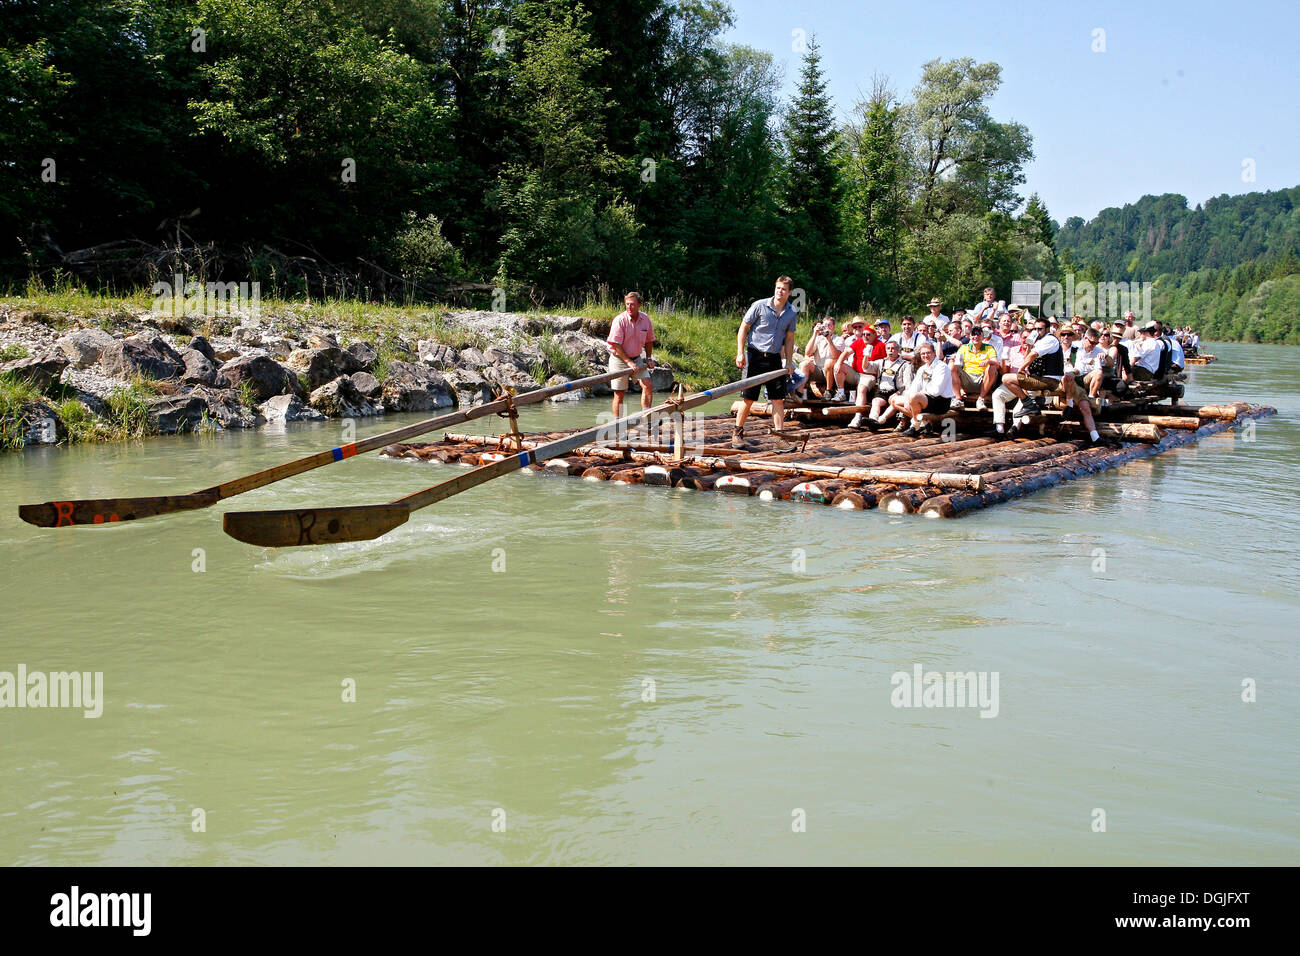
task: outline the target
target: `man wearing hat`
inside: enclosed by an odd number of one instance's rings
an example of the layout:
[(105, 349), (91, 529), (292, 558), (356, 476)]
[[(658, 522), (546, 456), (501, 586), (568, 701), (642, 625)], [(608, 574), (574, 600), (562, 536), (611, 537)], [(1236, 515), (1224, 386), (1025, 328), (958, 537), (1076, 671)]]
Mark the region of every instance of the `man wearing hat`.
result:
[(1159, 322), (1150, 319), (1139, 331), (1140, 338), (1131, 349), (1132, 371), (1133, 379), (1137, 381), (1152, 381), (1159, 375), (1161, 354), (1169, 347), (1161, 338)]
[(938, 297), (933, 297), (928, 304), (930, 317), (934, 317), (937, 327), (943, 327), (949, 321), (949, 317), (941, 313), (942, 302)]
[[(851, 388), (860, 386), (860, 378), (869, 375), (867, 364), (885, 358), (884, 343), (877, 338), (875, 328), (859, 315), (852, 319), (851, 334), (834, 367), (835, 391), (832, 401), (847, 401), (846, 385)], [(868, 393), (875, 384), (874, 380), (867, 384)]]

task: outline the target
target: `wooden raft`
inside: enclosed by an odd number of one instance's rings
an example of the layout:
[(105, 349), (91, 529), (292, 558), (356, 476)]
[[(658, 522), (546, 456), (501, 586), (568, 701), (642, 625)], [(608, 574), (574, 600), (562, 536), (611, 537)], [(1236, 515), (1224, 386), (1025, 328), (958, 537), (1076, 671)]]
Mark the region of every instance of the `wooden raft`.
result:
[[(953, 437), (903, 437), (891, 429), (874, 432), (843, 428), (843, 416), (795, 416), (782, 434), (797, 447), (777, 454), (765, 420), (753, 417), (746, 429), (747, 451), (729, 448), (733, 418), (728, 415), (695, 419), (681, 459), (674, 459), (666, 424), (662, 436), (637, 429), (615, 442), (581, 446), (565, 457), (527, 468), (597, 481), (655, 485), (824, 504), (850, 510), (880, 508), (892, 513), (953, 517), (1174, 448), (1277, 412), (1269, 406), (1231, 405), (1160, 405), (1158, 414), (1138, 414), (1138, 409), (1112, 408), (1111, 422), (1097, 422), (1107, 444), (1090, 447), (1081, 426), (1050, 411), (1036, 418), (1031, 434), (1011, 440), (993, 435), (987, 414), (953, 413), (959, 428)], [(476, 467), (576, 432), (569, 431), (493, 436), (446, 433), (440, 442), (388, 445), (381, 455)]]

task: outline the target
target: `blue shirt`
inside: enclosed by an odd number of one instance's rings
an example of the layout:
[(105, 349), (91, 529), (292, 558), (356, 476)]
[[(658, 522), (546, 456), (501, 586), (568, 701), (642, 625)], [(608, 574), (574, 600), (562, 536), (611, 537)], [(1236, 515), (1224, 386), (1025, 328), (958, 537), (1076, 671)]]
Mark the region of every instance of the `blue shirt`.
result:
[(798, 314), (791, 303), (787, 302), (783, 311), (779, 314), (775, 311), (770, 298), (755, 301), (744, 316), (743, 323), (751, 326), (749, 345), (760, 351), (772, 354), (780, 354), (787, 336), (794, 333)]

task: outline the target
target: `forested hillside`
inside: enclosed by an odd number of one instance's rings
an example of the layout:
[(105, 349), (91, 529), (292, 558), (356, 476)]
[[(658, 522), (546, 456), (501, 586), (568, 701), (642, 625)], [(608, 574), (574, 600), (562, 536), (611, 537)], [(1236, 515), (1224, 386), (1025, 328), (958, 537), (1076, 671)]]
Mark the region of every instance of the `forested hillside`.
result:
[(1192, 209), (1181, 195), (1144, 196), (1134, 204), (1103, 210), (1089, 223), (1076, 217), (1068, 220), (1056, 235), (1062, 268), (1113, 281), (1155, 281), (1155, 309), (1166, 322), (1197, 327), (1206, 338), (1300, 344), (1300, 186), (1292, 189), (1214, 198)]

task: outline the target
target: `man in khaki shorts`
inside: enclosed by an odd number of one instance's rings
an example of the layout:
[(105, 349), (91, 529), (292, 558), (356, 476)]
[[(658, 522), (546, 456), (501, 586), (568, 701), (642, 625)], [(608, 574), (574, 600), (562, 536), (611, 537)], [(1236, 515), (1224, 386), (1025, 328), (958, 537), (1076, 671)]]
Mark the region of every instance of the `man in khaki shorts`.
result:
[(641, 296), (634, 291), (624, 295), (625, 310), (613, 320), (607, 342), (610, 353), (608, 371), (636, 370), (628, 376), (617, 378), (610, 383), (613, 393), (612, 412), (615, 419), (622, 418), (624, 400), (631, 378), (639, 382), (641, 390), (641, 406), (643, 410), (651, 408), (653, 393), (649, 370), (655, 367), (652, 355), (654, 336), (650, 317), (641, 310)]

